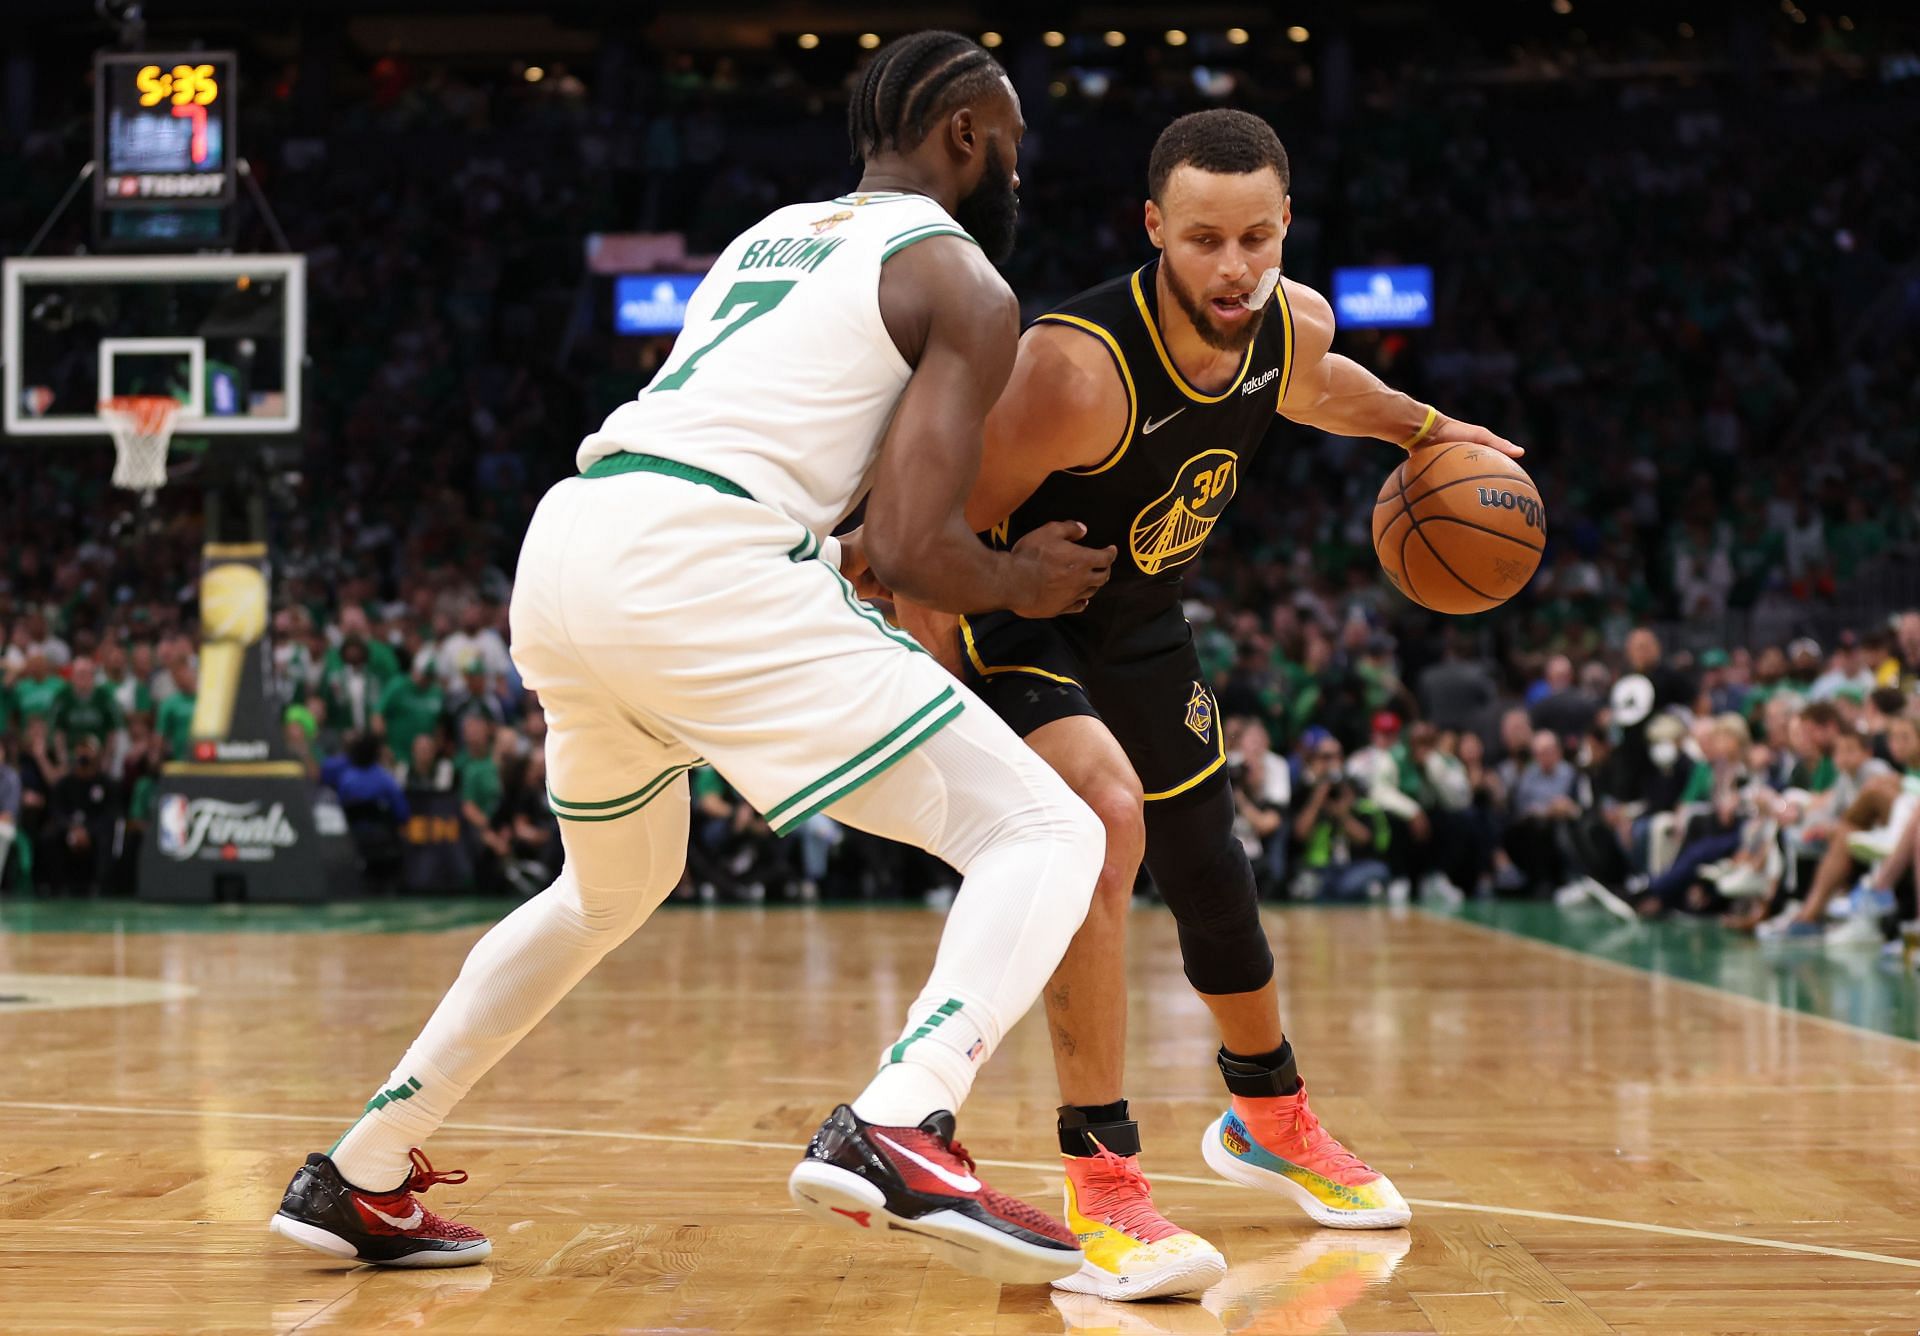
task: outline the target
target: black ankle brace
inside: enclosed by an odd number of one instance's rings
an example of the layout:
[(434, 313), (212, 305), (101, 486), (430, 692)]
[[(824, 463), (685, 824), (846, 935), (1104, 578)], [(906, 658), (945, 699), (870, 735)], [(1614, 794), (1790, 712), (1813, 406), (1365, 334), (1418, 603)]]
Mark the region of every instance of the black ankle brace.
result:
[(1229, 1092), (1237, 1096), (1254, 1097), (1290, 1096), (1297, 1093), (1301, 1086), (1290, 1041), (1283, 1040), (1281, 1047), (1267, 1054), (1247, 1056), (1233, 1054), (1223, 1046), (1218, 1053), (1218, 1064)]
[(1140, 1151), (1140, 1141), (1137, 1122), (1126, 1119), (1127, 1103), (1124, 1099), (1107, 1105), (1091, 1106), (1063, 1106), (1058, 1109), (1058, 1135), (1062, 1154), (1073, 1157), (1093, 1157), (1101, 1147), (1120, 1156), (1138, 1155)]

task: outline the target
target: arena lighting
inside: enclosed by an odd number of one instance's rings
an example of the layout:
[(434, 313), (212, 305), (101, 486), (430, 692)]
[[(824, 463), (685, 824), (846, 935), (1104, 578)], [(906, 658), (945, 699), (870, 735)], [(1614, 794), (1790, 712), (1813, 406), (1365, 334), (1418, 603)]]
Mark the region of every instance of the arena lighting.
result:
[(1188, 40), (1188, 36), (1184, 31), (1177, 29), (1170, 29), (1164, 35), (1164, 39), (1167, 45), (1177, 47), (1184, 46)]
[(1228, 42), (1234, 45), (1246, 45), (1250, 39), (1250, 35), (1245, 28), (1234, 27), (1227, 30), (1225, 35)]
[(1044, 45), (1051, 48), (1057, 48), (1064, 45), (1065, 37), (1062, 32), (1050, 30), (1043, 33), (1042, 38)]
[(1841, 30), (1850, 32), (1854, 30), (1854, 23), (1850, 16), (1844, 15), (1840, 15), (1837, 21), (1838, 26)]
[(528, 83), (539, 83), (544, 77), (545, 72), (542, 67), (531, 65), (525, 69), (523, 76)]
[(989, 49), (1001, 47), (1003, 40), (1002, 34), (996, 31), (985, 31), (981, 37), (981, 45)]
[(870, 32), (859, 34), (858, 43), (862, 49), (869, 50), (877, 48), (880, 44), (881, 40), (878, 34)]
[(797, 40), (800, 48), (804, 50), (812, 50), (818, 47), (820, 40), (816, 33), (801, 33)]
[(1309, 30), (1305, 26), (1293, 25), (1286, 30), (1286, 35), (1292, 43), (1301, 44), (1307, 42), (1310, 36)]
[(1695, 29), (1689, 22), (1681, 21), (1678, 26), (1678, 35), (1684, 39), (1692, 39), (1695, 35)]
[(1116, 48), (1122, 46), (1126, 41), (1126, 36), (1123, 32), (1116, 30), (1108, 30), (1104, 35), (1103, 39), (1106, 45)]
[(1565, 15), (1572, 13), (1573, 6), (1570, 0), (1552, 0), (1552, 8), (1556, 14)]
[(1065, 97), (1069, 90), (1068, 84), (1061, 80), (1055, 80), (1049, 84), (1048, 90), (1051, 97), (1058, 98)]

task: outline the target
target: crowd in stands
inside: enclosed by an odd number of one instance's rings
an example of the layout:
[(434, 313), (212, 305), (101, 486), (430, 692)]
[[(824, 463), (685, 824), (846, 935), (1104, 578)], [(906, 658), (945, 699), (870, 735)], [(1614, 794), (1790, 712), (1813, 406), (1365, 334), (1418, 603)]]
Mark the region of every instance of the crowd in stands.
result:
[[(1851, 887), (1852, 853), (1905, 812), (1881, 766), (1904, 769), (1905, 704), (1920, 630), (1886, 615), (1920, 598), (1908, 573), (1920, 540), (1920, 350), (1914, 309), (1880, 299), (1912, 281), (1920, 219), (1913, 100), (1851, 69), (1732, 87), (1707, 78), (1451, 83), (1414, 61), (1394, 79), (1364, 73), (1350, 113), (1327, 119), (1297, 56), (1280, 40), (1248, 55), (1229, 99), (1273, 118), (1294, 157), (1289, 273), (1325, 288), (1333, 264), (1403, 259), (1436, 266), (1436, 324), (1412, 335), (1344, 336), (1340, 347), (1414, 393), (1522, 442), (1551, 516), (1549, 553), (1534, 584), (1502, 612), (1444, 629), (1380, 582), (1365, 519), (1391, 450), (1278, 425), (1189, 580), (1189, 615), (1230, 736), (1245, 841), (1269, 895), (1326, 897), (1552, 892), (1592, 882), (1645, 911), (1780, 916), (1797, 895), (1801, 936)], [(368, 824), (405, 824), (409, 793), (457, 794), (475, 885), (522, 893), (550, 876), (559, 840), (543, 798), (541, 711), (514, 679), (503, 619), (517, 544), (533, 505), (604, 412), (642, 387), (668, 345), (609, 338), (581, 242), (592, 231), (680, 230), (699, 254), (778, 203), (846, 188), (835, 94), (790, 73), (746, 77), (725, 58), (670, 57), (634, 70), (615, 96), (605, 69), (491, 86), (387, 59), (320, 102), (295, 79), (248, 81), (247, 154), (310, 274), (308, 421), (272, 516), (276, 682), (291, 748)], [(0, 833), (7, 886), (125, 888), (159, 764), (184, 748), (196, 685), (193, 583), (202, 531), (192, 452), (151, 515), (124, 521), (103, 450), (76, 448), (0, 472)], [(1064, 80), (1028, 96), (1022, 242), (1007, 275), (1030, 309), (1147, 259), (1137, 213), (1147, 147), (1166, 120), (1211, 96), (1172, 65), (1148, 79)], [(716, 775), (697, 775), (688, 897), (722, 899), (887, 896), (946, 885), (946, 870), (818, 819), (779, 842)], [(82, 115), (0, 145), (20, 192), (0, 203), (0, 242), (17, 251), (86, 153)], [(85, 232), (71, 218), (49, 252)]]

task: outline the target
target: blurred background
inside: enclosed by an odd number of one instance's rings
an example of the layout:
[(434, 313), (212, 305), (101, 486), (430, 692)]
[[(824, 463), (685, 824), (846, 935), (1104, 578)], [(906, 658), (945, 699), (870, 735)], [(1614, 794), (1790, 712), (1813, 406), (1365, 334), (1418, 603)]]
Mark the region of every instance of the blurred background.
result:
[[(1628, 913), (1730, 913), (1736, 924), (1826, 922), (1793, 899), (1848, 889), (1870, 860), (1853, 838), (1896, 842), (1910, 820), (1901, 772), (1920, 773), (1913, 693), (1920, 680), (1920, 14), (1912, 6), (1506, 0), (1483, 4), (822, 4), (154, 3), (13, 2), (15, 40), (0, 69), (0, 250), (44, 255), (203, 248), (191, 215), (148, 215), (134, 235), (61, 200), (93, 152), (97, 50), (235, 51), (238, 153), (250, 167), (217, 247), (307, 256), (305, 416), (258, 476), (272, 580), (269, 691), (285, 752), (350, 808), (356, 867), (341, 893), (522, 896), (547, 885), (560, 853), (544, 797), (543, 720), (507, 656), (505, 610), (523, 525), (580, 440), (660, 365), (705, 259), (774, 206), (848, 188), (844, 103), (868, 50), (919, 26), (968, 32), (1004, 62), (1025, 104), (1021, 241), (1005, 271), (1028, 313), (1151, 258), (1140, 220), (1148, 147), (1172, 116), (1217, 104), (1257, 111), (1277, 128), (1294, 165), (1287, 273), (1335, 298), (1344, 324), (1336, 346), (1408, 392), (1523, 443), (1550, 517), (1547, 558), (1530, 588), (1494, 614), (1447, 620), (1409, 605), (1381, 579), (1367, 536), (1370, 505), (1397, 452), (1279, 422), (1188, 583), (1188, 614), (1229, 725), (1246, 842), (1272, 898), (1609, 895)], [(135, 896), (163, 767), (189, 758), (208, 460), (187, 438), (151, 511), (110, 489), (105, 439), (9, 441), (0, 479), (0, 897)], [(818, 819), (778, 841), (714, 773), (701, 772), (686, 900), (937, 899), (954, 877), (935, 862)]]

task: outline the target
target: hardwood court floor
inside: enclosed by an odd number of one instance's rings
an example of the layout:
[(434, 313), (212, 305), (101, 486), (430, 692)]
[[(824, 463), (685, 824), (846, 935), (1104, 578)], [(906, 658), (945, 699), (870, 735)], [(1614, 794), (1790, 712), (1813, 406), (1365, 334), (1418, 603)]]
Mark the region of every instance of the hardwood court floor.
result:
[[(345, 1267), (272, 1238), (263, 1226), (300, 1155), (329, 1143), (401, 1052), (480, 931), (0, 934), (0, 1332), (928, 1332), (1909, 1332), (1920, 1322), (1920, 1046), (1415, 911), (1294, 911), (1271, 916), (1290, 1029), (1323, 1118), (1415, 1201), (1413, 1228), (1383, 1235), (1318, 1231), (1283, 1202), (1210, 1180), (1195, 1143), (1221, 1102), (1206, 1014), (1184, 985), (1165, 916), (1136, 914), (1131, 1085), (1162, 1207), (1220, 1244), (1233, 1269), (1204, 1301), (1118, 1306), (984, 1283), (927, 1263), (916, 1249), (803, 1226), (782, 1188), (797, 1146), (834, 1101), (849, 1096), (897, 1028), (931, 958), (939, 920), (922, 911), (665, 911), (603, 966), (478, 1089), (430, 1151), (473, 1177), (428, 1199), (494, 1236), (491, 1266), (415, 1274)], [(1028, 1021), (985, 1072), (960, 1128), (999, 1186), (1057, 1207), (1051, 1070), (1042, 1026)]]

